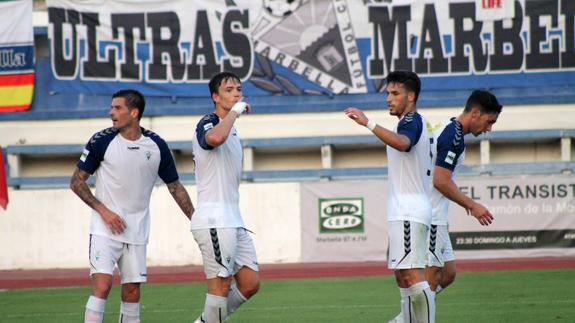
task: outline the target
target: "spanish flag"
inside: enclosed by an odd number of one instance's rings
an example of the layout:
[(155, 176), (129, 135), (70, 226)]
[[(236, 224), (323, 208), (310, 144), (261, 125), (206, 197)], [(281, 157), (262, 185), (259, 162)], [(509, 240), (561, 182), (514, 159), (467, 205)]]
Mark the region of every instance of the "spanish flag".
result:
[(0, 112), (19, 111), (28, 109), (32, 101), (34, 90), (34, 67), (35, 63), (34, 54), (34, 46), (32, 14), (32, 9), (33, 2), (28, 0), (11, 0), (13, 1), (0, 0)]

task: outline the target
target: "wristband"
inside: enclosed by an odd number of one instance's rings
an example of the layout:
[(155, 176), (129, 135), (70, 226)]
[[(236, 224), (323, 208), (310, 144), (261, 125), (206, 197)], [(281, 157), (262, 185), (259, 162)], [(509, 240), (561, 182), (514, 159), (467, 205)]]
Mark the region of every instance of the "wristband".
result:
[(242, 101), (235, 103), (231, 110), (232, 111), (236, 112), (238, 115), (238, 116), (240, 115), (246, 110), (247, 104), (246, 102), (240, 102)]
[(377, 125), (376, 122), (370, 119), (369, 119), (367, 124), (366, 125), (366, 126), (369, 130), (373, 132), (373, 131)]

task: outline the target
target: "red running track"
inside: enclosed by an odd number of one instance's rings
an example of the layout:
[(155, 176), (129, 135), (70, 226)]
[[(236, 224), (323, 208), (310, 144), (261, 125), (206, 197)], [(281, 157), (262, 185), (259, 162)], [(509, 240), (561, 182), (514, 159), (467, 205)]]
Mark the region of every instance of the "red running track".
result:
[[(271, 279), (293, 279), (331, 277), (366, 276), (391, 275), (392, 271), (387, 268), (387, 264), (383, 262), (360, 262), (356, 263), (322, 263), (290, 264), (265, 264), (260, 266), (260, 275), (262, 280)], [(54, 287), (90, 285), (88, 268), (78, 269), (22, 270), (0, 271), (0, 289)], [(575, 257), (559, 257), (557, 258), (528, 258), (473, 260), (457, 260), (457, 267), (459, 272), (495, 271), (503, 270), (554, 269), (575, 268)], [(204, 278), (202, 266), (177, 266), (175, 267), (148, 267), (148, 283), (173, 283), (202, 281)], [(120, 283), (116, 274), (115, 283)]]

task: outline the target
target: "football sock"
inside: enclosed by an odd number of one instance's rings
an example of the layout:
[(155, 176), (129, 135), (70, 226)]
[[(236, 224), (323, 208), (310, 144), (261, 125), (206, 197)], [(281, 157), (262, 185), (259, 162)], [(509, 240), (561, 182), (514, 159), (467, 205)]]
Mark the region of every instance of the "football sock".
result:
[(206, 297), (204, 311), (201, 318), (207, 323), (220, 323), (224, 322), (227, 316), (227, 298), (210, 294), (206, 294)]
[(431, 290), (427, 281), (423, 281), (413, 285), (404, 290), (404, 294), (401, 296), (407, 296), (410, 303), (412, 318), (415, 321), (422, 323), (435, 323), (435, 298)]
[(140, 323), (140, 308), (139, 303), (133, 303), (121, 302), (121, 306), (119, 319), (119, 323)]
[(88, 300), (86, 306), (84, 323), (103, 323), (103, 316), (105, 308), (106, 303), (107, 299), (101, 299), (91, 295)]
[(411, 308), (411, 304), (410, 300), (409, 289), (407, 288), (399, 288), (401, 297), (400, 306), (401, 304), (401, 311), (399, 315), (397, 315), (401, 318), (397, 321), (399, 322), (412, 323), (416, 321), (414, 321), (413, 312)]
[(227, 299), (227, 315), (229, 316), (247, 300), (244, 295), (243, 296), (237, 287), (236, 284), (233, 284), (230, 289)]

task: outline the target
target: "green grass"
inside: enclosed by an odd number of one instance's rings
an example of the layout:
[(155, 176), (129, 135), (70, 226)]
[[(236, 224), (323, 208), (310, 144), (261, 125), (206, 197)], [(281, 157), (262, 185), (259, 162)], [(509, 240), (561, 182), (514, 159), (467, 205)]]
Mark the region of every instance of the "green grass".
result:
[[(458, 274), (456, 282), (437, 297), (437, 322), (486, 322), (575, 322), (575, 270), (542, 270), (537, 271), (513, 271)], [(397, 313), (399, 306), (399, 294), (392, 276), (376, 277), (333, 278), (297, 280), (263, 281), (259, 293), (232, 316), (229, 322), (385, 322)], [(85, 303), (89, 294), (89, 287), (8, 290), (0, 292), (0, 322), (41, 322), (45, 323), (82, 322)], [(203, 283), (171, 284), (145, 285), (142, 291), (142, 322), (190, 322), (198, 316), (202, 309), (206, 289)], [(119, 307), (119, 287), (114, 285), (106, 310), (106, 322), (117, 322)]]

